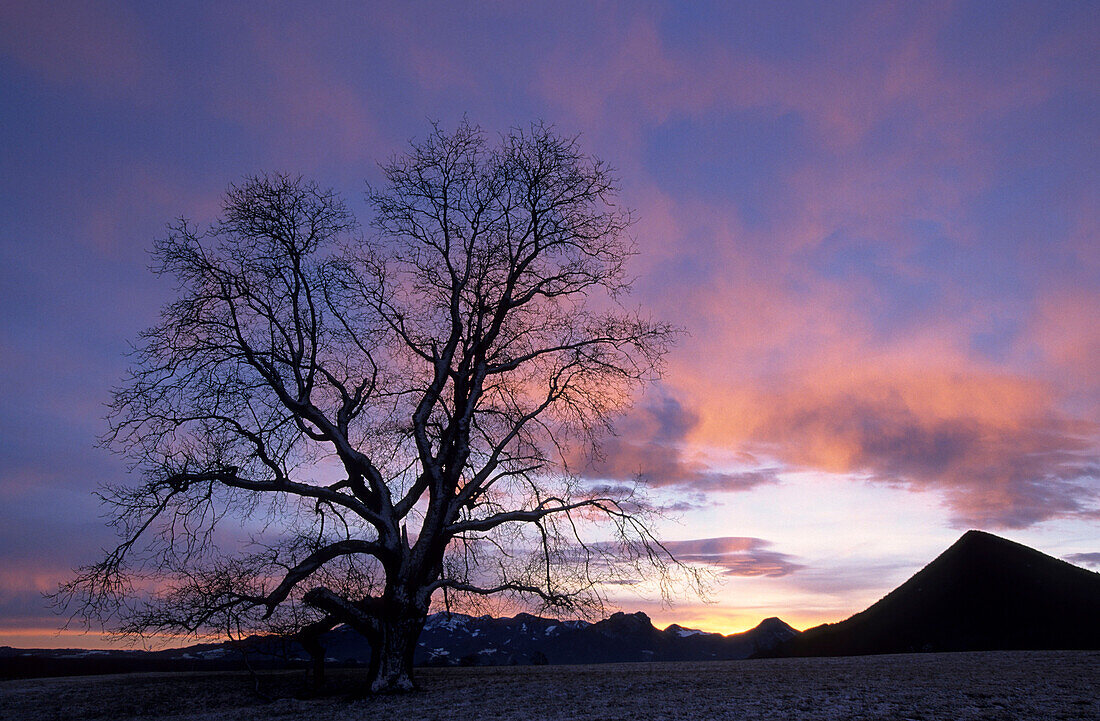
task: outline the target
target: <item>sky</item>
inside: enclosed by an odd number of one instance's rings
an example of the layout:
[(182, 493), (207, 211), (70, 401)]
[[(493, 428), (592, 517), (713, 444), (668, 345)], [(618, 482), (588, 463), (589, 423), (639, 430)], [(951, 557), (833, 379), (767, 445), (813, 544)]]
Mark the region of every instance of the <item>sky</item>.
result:
[(452, 129), (465, 117), (492, 134), (542, 119), (618, 169), (622, 202), (636, 213), (633, 302), (687, 330), (669, 359), (664, 379), (640, 396), (590, 475), (613, 482), (641, 475), (674, 514), (660, 529), (674, 553), (715, 567), (722, 582), (705, 601), (687, 595), (670, 608), (643, 590), (625, 588), (618, 605), (668, 623), (730, 633), (776, 614), (798, 628), (844, 619), (896, 587), (970, 528), (985, 529), (1081, 564), (1100, 566), (1100, 7), (1088, 2), (430, 3), (149, 3), (5, 1), (0, 12), (0, 646), (89, 646), (111, 641), (64, 632), (42, 596), (114, 541), (93, 493), (99, 485), (126, 481), (125, 463), (96, 446), (111, 388), (123, 378), (130, 344), (173, 296), (172, 284), (149, 273), (151, 243), (175, 217), (212, 220), (228, 183), (262, 170), (300, 173), (341, 192), (362, 221), (369, 219), (363, 182), (380, 180), (379, 164), (429, 133), (432, 120)]

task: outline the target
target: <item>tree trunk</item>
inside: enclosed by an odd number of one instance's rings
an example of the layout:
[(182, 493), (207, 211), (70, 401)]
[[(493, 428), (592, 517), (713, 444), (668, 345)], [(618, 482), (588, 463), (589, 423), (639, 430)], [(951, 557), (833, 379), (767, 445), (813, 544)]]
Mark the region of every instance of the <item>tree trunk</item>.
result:
[(308, 624), (297, 633), (297, 640), (310, 656), (314, 691), (320, 692), (324, 686), (325, 678), (325, 650), (320, 641), (322, 635), (334, 628), (338, 622), (334, 617), (329, 616), (321, 620)]
[(376, 642), (372, 647), (372, 654), (368, 680), (371, 693), (379, 694), (408, 692), (416, 689), (413, 668), (413, 660), (418, 641), (426, 619), (426, 614), (407, 613), (380, 620), (381, 632)]
[(325, 654), (324, 649), (316, 637), (306, 637), (301, 639), (302, 645), (310, 655), (312, 671), (313, 690), (318, 693), (323, 689), (325, 681)]

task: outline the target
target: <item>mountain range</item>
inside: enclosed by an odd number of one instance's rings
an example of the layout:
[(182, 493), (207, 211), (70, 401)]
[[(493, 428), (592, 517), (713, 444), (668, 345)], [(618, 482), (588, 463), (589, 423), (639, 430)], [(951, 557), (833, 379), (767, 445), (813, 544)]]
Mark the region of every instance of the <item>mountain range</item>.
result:
[[(512, 618), (474, 617), (462, 614), (437, 613), (430, 616), (421, 636), (415, 662), (422, 665), (468, 665), (571, 664), (646, 661), (728, 660), (741, 659), (770, 650), (799, 633), (778, 618), (767, 618), (756, 627), (743, 633), (726, 636), (673, 625), (663, 630), (656, 629), (646, 614), (640, 612), (631, 614), (617, 613), (594, 624), (580, 620), (562, 621), (522, 613)], [(365, 663), (369, 658), (369, 650), (351, 630), (337, 629), (322, 640), (327, 656), (339, 661)]]
[[(509, 619), (451, 613), (430, 614), (421, 636), (414, 662), (418, 665), (512, 665), (604, 663), (609, 662), (726, 660), (742, 659), (768, 651), (799, 633), (778, 618), (767, 618), (752, 630), (727, 636), (673, 625), (661, 631), (655, 628), (646, 613), (618, 614), (594, 623), (578, 620), (560, 621), (522, 613)], [(56, 649), (16, 649), (0, 646), (0, 677), (110, 673), (144, 670), (218, 670), (241, 667), (243, 650), (247, 650), (250, 666), (266, 668), (303, 665), (310, 657), (298, 643), (277, 637), (254, 637), (241, 644), (202, 644), (158, 651)], [(370, 647), (362, 636), (346, 627), (339, 627), (321, 637), (327, 663), (362, 666), (370, 662)]]
[[(595, 623), (578, 620), (561, 621), (525, 614), (507, 618), (446, 613), (430, 614), (420, 639), (414, 662), (420, 665), (579, 664), (612, 662), (732, 660), (754, 657), (856, 655), (860, 654), (1017, 649), (1100, 649), (1100, 575), (1021, 545), (981, 531), (970, 531), (917, 574), (869, 608), (840, 623), (822, 625), (800, 633), (777, 618), (767, 618), (750, 631), (726, 636), (673, 625), (659, 631), (644, 613), (618, 613)], [(0, 649), (0, 677), (58, 675), (153, 670), (217, 670), (242, 667), (242, 649), (247, 649), (251, 667), (277, 668), (304, 664), (308, 656), (296, 642), (276, 637), (254, 637), (242, 643), (203, 644), (159, 651)], [(347, 665), (366, 664), (371, 652), (364, 638), (342, 626), (321, 637), (327, 662)]]

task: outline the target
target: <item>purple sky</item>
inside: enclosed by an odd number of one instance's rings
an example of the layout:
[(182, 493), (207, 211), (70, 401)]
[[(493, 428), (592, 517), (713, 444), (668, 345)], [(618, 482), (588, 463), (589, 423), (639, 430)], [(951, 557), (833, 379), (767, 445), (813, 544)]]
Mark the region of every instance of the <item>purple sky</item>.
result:
[(1095, 3), (556, 3), (540, 9), (521, 3), (270, 4), (45, 3), (10, 0), (0, 5), (0, 292), (5, 310), (0, 331), (0, 645), (91, 645), (93, 639), (50, 636), (58, 623), (39, 596), (112, 541), (91, 491), (124, 478), (123, 464), (95, 446), (110, 389), (124, 374), (128, 346), (173, 291), (147, 271), (150, 244), (177, 215), (209, 221), (228, 182), (265, 169), (302, 173), (341, 191), (364, 220), (363, 183), (379, 179), (377, 164), (426, 134), (433, 119), (452, 129), (464, 115), (492, 132), (544, 118), (619, 169), (625, 203), (637, 211), (636, 301), (688, 329), (661, 384), (642, 397), (593, 475), (613, 483), (643, 472), (660, 498), (683, 512), (662, 529), (686, 557), (718, 566), (727, 581), (711, 606), (690, 600), (667, 610), (646, 594), (621, 600), (664, 621), (732, 632), (776, 613), (797, 626), (841, 618), (883, 595), (971, 526), (999, 532), (1053, 554), (1096, 565), (1100, 542), (1100, 6)]

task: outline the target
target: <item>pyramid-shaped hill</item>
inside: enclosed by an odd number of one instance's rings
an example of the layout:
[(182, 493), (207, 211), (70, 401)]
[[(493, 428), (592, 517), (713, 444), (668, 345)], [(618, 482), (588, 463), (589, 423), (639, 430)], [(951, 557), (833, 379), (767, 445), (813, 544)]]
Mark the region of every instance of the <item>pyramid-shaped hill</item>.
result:
[(796, 656), (824, 656), (933, 651), (962, 651), (1028, 649), (1100, 649), (1100, 575), (1022, 545), (985, 532), (970, 531), (927, 566), (874, 605), (842, 622), (812, 628), (778, 647), (771, 655)]

